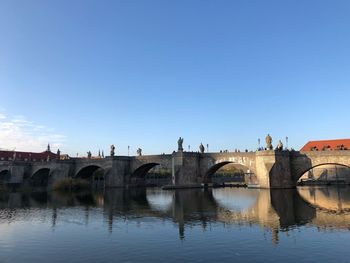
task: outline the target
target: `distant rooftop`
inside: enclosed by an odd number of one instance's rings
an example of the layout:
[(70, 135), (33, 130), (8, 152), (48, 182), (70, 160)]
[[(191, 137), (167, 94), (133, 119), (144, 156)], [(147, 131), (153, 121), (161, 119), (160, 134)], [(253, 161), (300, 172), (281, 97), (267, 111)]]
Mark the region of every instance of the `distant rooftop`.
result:
[(320, 151), (339, 150), (350, 150), (350, 139), (337, 139), (333, 140), (326, 140), (310, 141), (303, 146), (300, 150), (301, 151)]
[(33, 161), (43, 161), (48, 159), (52, 160), (53, 159), (57, 159), (58, 155), (50, 151), (40, 152), (42, 153), (29, 152), (11, 151), (7, 151), (1, 150), (0, 153), (0, 160), (12, 160)]
[(8, 161), (11, 160), (32, 161), (46, 161), (56, 159), (69, 159), (69, 155), (61, 155), (59, 151), (58, 151), (56, 155), (55, 153), (51, 152), (50, 144), (48, 144), (47, 147), (46, 151), (42, 152), (26, 152), (11, 150), (5, 150), (0, 148), (0, 160), (4, 160)]

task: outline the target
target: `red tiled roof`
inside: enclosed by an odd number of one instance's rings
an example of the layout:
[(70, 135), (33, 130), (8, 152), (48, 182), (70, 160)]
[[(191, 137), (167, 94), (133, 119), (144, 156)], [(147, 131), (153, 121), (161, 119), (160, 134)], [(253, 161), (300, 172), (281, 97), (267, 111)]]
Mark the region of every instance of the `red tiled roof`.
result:
[(314, 141), (310, 141), (303, 146), (300, 151), (313, 151), (332, 150), (350, 150), (350, 139), (338, 139), (334, 140), (326, 140)]
[(48, 157), (48, 155), (50, 160), (59, 158), (58, 157), (58, 155), (49, 151), (42, 152), (40, 153), (28, 152), (8, 151), (0, 151), (0, 160), (13, 160), (15, 154), (16, 161), (17, 160), (29, 160), (36, 161), (47, 160)]

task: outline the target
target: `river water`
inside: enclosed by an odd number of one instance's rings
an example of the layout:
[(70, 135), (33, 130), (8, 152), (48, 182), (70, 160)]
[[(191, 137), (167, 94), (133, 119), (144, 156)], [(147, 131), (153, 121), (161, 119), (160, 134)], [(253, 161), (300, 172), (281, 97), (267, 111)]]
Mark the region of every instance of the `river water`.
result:
[(350, 189), (346, 187), (302, 187), (295, 190), (271, 190), (231, 188), (164, 191), (155, 188), (126, 190), (116, 189), (90, 193), (66, 194), (54, 192), (32, 193), (0, 193), (0, 262), (177, 262), (181, 261), (192, 262), (340, 262), (350, 262)]

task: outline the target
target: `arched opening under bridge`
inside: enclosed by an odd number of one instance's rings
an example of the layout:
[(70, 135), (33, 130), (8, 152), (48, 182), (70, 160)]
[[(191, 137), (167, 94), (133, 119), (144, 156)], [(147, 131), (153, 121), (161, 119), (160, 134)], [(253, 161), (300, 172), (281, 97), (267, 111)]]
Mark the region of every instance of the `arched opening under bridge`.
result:
[(31, 174), (33, 175), (29, 177), (29, 185), (32, 187), (44, 187), (46, 188), (48, 186), (50, 174), (50, 168), (42, 168)]
[(203, 179), (203, 183), (209, 183), (220, 184), (220, 185), (233, 183), (236, 184), (241, 183), (245, 183), (253, 175), (246, 166), (236, 163), (229, 161), (224, 161), (215, 164), (210, 167), (206, 172)]
[(342, 184), (350, 184), (350, 166), (342, 164), (336, 163), (326, 163), (322, 164), (314, 165), (301, 173), (298, 179), (298, 185), (319, 185)]
[(82, 168), (78, 171), (74, 177), (75, 180), (81, 180), (82, 185), (83, 184), (88, 184), (93, 188), (104, 188), (105, 186), (105, 169), (99, 166), (95, 165), (89, 165)]
[(0, 185), (4, 185), (8, 183), (9, 183), (10, 179), (10, 171), (7, 169), (0, 171)]
[(168, 184), (171, 182), (171, 170), (164, 168), (158, 163), (153, 162), (155, 163), (148, 163), (144, 164), (139, 167), (132, 173), (131, 178), (131, 185), (138, 186), (160, 186)]

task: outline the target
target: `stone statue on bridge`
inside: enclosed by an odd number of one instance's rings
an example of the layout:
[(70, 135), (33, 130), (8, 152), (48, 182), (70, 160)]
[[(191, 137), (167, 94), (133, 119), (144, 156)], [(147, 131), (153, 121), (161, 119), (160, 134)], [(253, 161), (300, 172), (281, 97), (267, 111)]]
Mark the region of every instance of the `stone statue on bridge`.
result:
[(142, 156), (142, 149), (140, 148), (137, 149), (137, 154), (138, 156)]
[(265, 139), (266, 145), (266, 149), (269, 150), (273, 150), (272, 141), (272, 137), (268, 134)]
[(200, 153), (204, 153), (205, 149), (203, 144), (201, 143), (199, 147)]
[(92, 156), (91, 151), (88, 151), (87, 154), (88, 159), (91, 159)]
[(178, 151), (183, 151), (183, 138), (179, 137), (178, 142)]
[(110, 156), (112, 156), (112, 158), (115, 154), (115, 146), (112, 144), (110, 147)]

